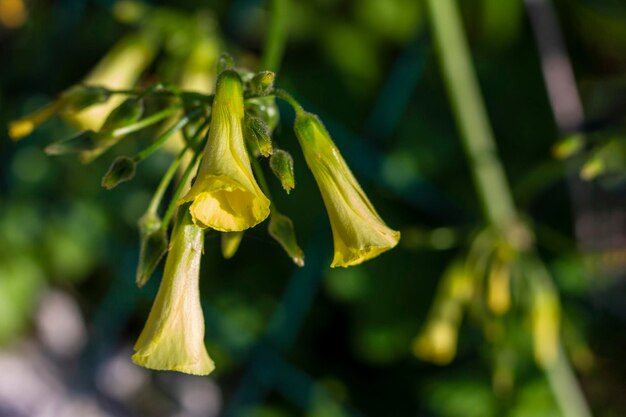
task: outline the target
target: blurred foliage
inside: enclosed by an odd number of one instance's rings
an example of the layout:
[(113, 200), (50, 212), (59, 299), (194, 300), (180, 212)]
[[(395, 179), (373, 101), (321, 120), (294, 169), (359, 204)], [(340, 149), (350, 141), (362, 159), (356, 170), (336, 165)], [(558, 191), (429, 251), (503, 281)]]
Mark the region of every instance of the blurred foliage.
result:
[[(309, 173), (289, 127), (291, 111), (281, 105), (282, 120), (273, 139), (294, 157), (297, 186), (286, 199), (278, 181), (268, 184), (283, 211), (294, 219), (308, 265), (300, 273), (265, 231), (247, 231), (234, 258), (222, 259), (218, 233), (207, 233), (201, 283), (209, 349), (219, 366), (215, 377), (224, 392), (226, 407), (237, 401), (245, 375), (258, 363), (260, 345), (272, 343), (285, 350), (284, 359), (305, 373), (305, 377), (269, 360), (261, 371), (277, 380), (278, 389), (261, 404), (251, 404), (240, 415), (259, 417), (310, 416), (371, 415), (495, 416), (558, 416), (548, 384), (531, 359), (531, 339), (514, 329), (528, 329), (529, 322), (497, 324), (511, 330), (509, 345), (493, 348), (471, 317), (459, 324), (456, 356), (446, 368), (420, 362), (411, 353), (412, 340), (424, 324), (446, 270), (468, 244), (469, 232), (478, 226), (479, 210), (436, 62), (433, 58), (423, 2), (404, 0), (319, 0), (290, 2), (289, 41), (280, 73), (280, 84), (322, 117), (354, 172), (389, 225), (403, 231), (402, 247), (360, 267), (344, 270), (328, 270), (332, 244), (324, 209)], [(623, 203), (626, 48), (626, 4), (613, 0), (563, 0), (555, 1), (589, 116), (583, 143), (573, 146), (572, 165), (553, 164), (553, 146), (559, 140), (543, 85), (537, 51), (525, 18), (522, 1), (473, 0), (461, 2), (481, 85), (507, 174), (537, 231), (537, 242), (557, 282), (565, 318), (563, 335), (595, 415), (610, 417), (625, 414), (626, 371), (622, 364), (625, 328), (624, 240), (618, 240), (604, 252), (576, 252), (573, 225), (578, 220), (569, 197), (566, 175), (603, 163), (593, 184)], [(143, 213), (171, 156), (159, 153), (139, 166), (135, 179), (108, 192), (100, 187), (101, 178), (116, 155), (131, 155), (156, 136), (156, 128), (138, 133), (138, 141), (124, 141), (87, 167), (71, 157), (47, 158), (44, 147), (75, 132), (64, 121), (53, 117), (21, 143), (11, 142), (3, 129), (0, 136), (0, 343), (10, 347), (20, 336), (34, 334), (33, 317), (39, 295), (49, 286), (60, 286), (75, 296), (90, 324), (90, 342), (67, 380), (90, 381), (97, 364), (138, 335), (156, 292), (158, 276), (140, 290), (133, 285), (138, 255), (136, 222)], [(85, 76), (117, 42), (141, 24), (145, 10), (106, 0), (65, 2), (0, 0), (0, 127), (40, 107)], [(206, 1), (150, 2), (164, 46), (143, 85), (158, 81), (181, 82), (181, 68), (199, 39), (212, 38), (252, 68), (258, 60), (267, 19), (259, 1)], [(283, 337), (269, 337), (274, 326)]]

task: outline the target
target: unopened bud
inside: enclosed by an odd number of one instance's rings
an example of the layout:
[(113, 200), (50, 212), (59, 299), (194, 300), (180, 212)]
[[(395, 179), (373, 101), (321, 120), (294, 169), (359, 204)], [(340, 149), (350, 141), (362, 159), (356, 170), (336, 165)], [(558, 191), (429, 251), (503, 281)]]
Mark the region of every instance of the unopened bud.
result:
[(148, 212), (139, 220), (140, 240), (140, 252), (139, 261), (136, 273), (136, 283), (139, 288), (143, 287), (149, 279), (152, 274), (167, 251), (168, 244), (165, 232), (162, 228), (162, 222), (159, 216), (155, 213)]
[(245, 115), (244, 122), (244, 136), (251, 151), (255, 154), (260, 154), (265, 157), (267, 157), (271, 155), (273, 151), (269, 128), (266, 122), (259, 118), (254, 116)]
[(279, 179), (283, 188), (288, 194), (295, 186), (295, 179), (293, 159), (291, 155), (288, 152), (278, 148), (272, 155), (270, 159), (270, 167), (275, 176)]
[(136, 164), (131, 158), (123, 156), (115, 159), (107, 172), (102, 178), (101, 185), (105, 188), (109, 190), (124, 182), (128, 181), (133, 178), (135, 174)]
[(109, 99), (110, 95), (109, 91), (103, 87), (95, 86), (87, 86), (79, 85), (73, 87), (63, 94), (60, 99), (63, 104), (63, 112), (68, 113), (77, 113), (93, 105), (104, 103)]
[(271, 71), (262, 71), (254, 75), (254, 76), (250, 81), (250, 89), (252, 94), (259, 96), (264, 96), (268, 94), (272, 91), (274, 84), (275, 77), (275, 73)]
[(217, 73), (218, 75), (227, 70), (233, 69), (234, 67), (234, 61), (231, 55), (224, 53), (222, 53), (219, 58), (218, 60), (217, 69)]
[(246, 113), (261, 118), (269, 127), (270, 132), (273, 132), (279, 121), (279, 113), (274, 96), (266, 96), (264, 97), (254, 98), (246, 100)]
[(123, 102), (111, 112), (105, 121), (100, 131), (111, 131), (131, 124), (136, 122), (141, 118), (144, 108), (142, 99), (130, 98)]
[(78, 153), (95, 149), (99, 147), (102, 140), (102, 137), (97, 133), (90, 130), (79, 132), (79, 133), (69, 138), (54, 142), (47, 146), (44, 150), (48, 155), (61, 155), (74, 153)]
[(221, 248), (222, 254), (225, 259), (229, 259), (233, 257), (237, 251), (244, 235), (243, 230), (238, 232), (223, 232), (221, 235)]
[(278, 242), (292, 259), (295, 264), (301, 267), (304, 266), (304, 254), (302, 250), (299, 246), (296, 239), (295, 230), (293, 223), (290, 218), (274, 210), (271, 214), (268, 229), (269, 234)]
[(553, 156), (557, 159), (565, 159), (570, 157), (578, 153), (583, 148), (584, 144), (584, 140), (582, 136), (578, 135), (571, 135), (561, 140), (552, 148), (552, 152)]

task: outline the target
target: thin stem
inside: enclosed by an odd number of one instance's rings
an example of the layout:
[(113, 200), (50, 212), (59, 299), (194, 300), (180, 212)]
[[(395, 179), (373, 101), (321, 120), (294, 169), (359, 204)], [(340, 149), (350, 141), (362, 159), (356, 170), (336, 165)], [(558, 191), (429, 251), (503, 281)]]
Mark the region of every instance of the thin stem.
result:
[(260, 69), (277, 72), (284, 52), (286, 42), (287, 30), (288, 0), (267, 0), (267, 6), (269, 15), (270, 15), (268, 28), (265, 41), (265, 45), (263, 55), (261, 60)]
[(201, 159), (202, 153), (198, 152), (193, 160), (189, 164), (185, 170), (175, 190), (170, 203), (163, 217), (162, 226), (161, 226), (164, 230), (167, 228), (170, 221), (178, 205), (177, 201), (182, 193), (188, 182), (190, 176)]
[(284, 90), (280, 89), (276, 89), (273, 93), (275, 97), (279, 98), (285, 101), (292, 106), (296, 114), (297, 115), (301, 114), (305, 111), (304, 110), (300, 104), (287, 92)]
[[(448, 92), (460, 130), (465, 152), (468, 158), (474, 181), (480, 196), (484, 216), (489, 223), (501, 231), (506, 231), (516, 221), (517, 215), (505, 173), (496, 153), (495, 143), (470, 57), (469, 50), (463, 31), (459, 12), (455, 0), (427, 0), (433, 32), (438, 49), (438, 53)], [(544, 370), (556, 400), (563, 414), (568, 417), (592, 417), (589, 409), (561, 345), (559, 341), (557, 358), (554, 363), (548, 365)], [(529, 255), (535, 260), (547, 285), (553, 285), (550, 275), (537, 255), (528, 249)]]
[(274, 204), (268, 185), (265, 175), (259, 162), (256, 157), (252, 157), (251, 162), (252, 168), (257, 180), (260, 187), (270, 201)]
[(482, 209), (487, 220), (499, 229), (505, 229), (517, 219), (516, 211), (503, 168), (497, 156), (495, 143), (469, 53), (469, 49), (463, 31), (458, 9), (454, 0), (427, 0), (434, 36), (438, 50), (438, 54), (446, 85), (458, 126), (461, 131), (461, 137), (481, 203)]
[(179, 105), (173, 105), (159, 112), (155, 113), (150, 116), (140, 120), (136, 123), (126, 126), (107, 132), (110, 136), (115, 137), (119, 137), (143, 129), (156, 123), (170, 116), (178, 111), (182, 107)]
[(157, 150), (176, 132), (180, 129), (184, 127), (193, 118), (201, 113), (201, 109), (198, 109), (183, 117), (176, 123), (172, 126), (165, 132), (155, 141), (149, 146), (141, 151), (136, 155), (132, 158), (135, 162), (139, 162), (147, 158)]
[(189, 148), (188, 144), (178, 155), (174, 161), (172, 162), (162, 178), (153, 196), (149, 206), (147, 212), (152, 214), (156, 214), (159, 206), (161, 202), (166, 190), (172, 179), (176, 173), (179, 166), (183, 159), (185, 154)]
[(582, 394), (574, 373), (567, 359), (566, 354), (561, 344), (559, 344), (557, 357), (555, 363), (548, 367), (545, 371), (548, 382), (564, 416), (571, 417), (592, 417), (591, 412)]

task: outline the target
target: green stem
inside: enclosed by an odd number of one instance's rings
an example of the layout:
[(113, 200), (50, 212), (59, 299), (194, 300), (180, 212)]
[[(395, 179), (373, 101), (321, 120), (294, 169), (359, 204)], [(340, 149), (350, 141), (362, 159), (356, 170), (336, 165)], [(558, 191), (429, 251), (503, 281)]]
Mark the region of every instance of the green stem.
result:
[(179, 154), (173, 162), (172, 162), (162, 178), (155, 192), (148, 208), (147, 212), (152, 214), (156, 214), (159, 206), (161, 202), (166, 190), (172, 179), (177, 171), (178, 167), (182, 161), (185, 154), (189, 148), (187, 145)]
[(260, 69), (277, 72), (284, 52), (286, 42), (287, 32), (288, 0), (267, 0), (268, 13), (270, 17), (265, 42), (264, 52), (261, 60)]
[[(479, 194), (484, 216), (488, 223), (504, 232), (517, 221), (517, 214), (510, 189), (501, 163), (497, 156), (495, 143), (479, 88), (477, 78), (470, 57), (469, 48), (464, 34), (456, 0), (427, 0), (434, 37), (437, 45), (439, 58), (447, 89), (455, 115), (476, 188)], [(591, 417), (590, 411), (562, 346), (559, 341), (557, 360), (544, 369), (554, 396), (564, 416), (571, 417)], [(542, 268), (546, 268), (537, 255), (528, 249), (529, 254)], [(552, 281), (548, 271), (544, 269), (543, 277), (552, 285)]]
[(555, 363), (548, 367), (545, 371), (548, 382), (559, 405), (564, 416), (569, 417), (592, 417), (591, 412), (582, 394), (575, 375), (568, 361), (562, 345), (559, 345), (558, 355)]
[(178, 111), (182, 107), (179, 105), (174, 105), (141, 120), (136, 123), (113, 130), (108, 132), (110, 136), (115, 137), (119, 137), (143, 129), (156, 123), (172, 115)]
[(275, 205), (271, 195), (265, 175), (260, 164), (256, 158), (252, 156), (251, 161), (252, 168), (257, 180), (260, 187), (270, 201), (272, 201), (272, 205)]
[(193, 160), (189, 164), (185, 170), (175, 190), (169, 205), (163, 217), (162, 226), (160, 226), (164, 229), (166, 229), (178, 205), (177, 201), (182, 193), (188, 182), (190, 176), (201, 159), (202, 153), (198, 152)]
[(183, 117), (166, 131), (156, 140), (149, 146), (141, 151), (136, 155), (132, 158), (135, 162), (139, 162), (144, 160), (157, 150), (176, 132), (180, 129), (184, 127), (188, 122), (196, 116), (200, 114), (202, 110), (198, 109)]
[(485, 217), (492, 224), (498, 228), (505, 229), (516, 220), (516, 213), (504, 170), (497, 156), (495, 143), (470, 57), (468, 45), (462, 30), (462, 25), (458, 9), (454, 0), (428, 0), (429, 9), (433, 33), (438, 49), (438, 55), (444, 76), (446, 85), (466, 153)]
[(292, 106), (296, 114), (296, 116), (300, 114), (304, 113), (304, 109), (302, 107), (289, 93), (284, 90), (280, 89), (276, 89), (273, 93), (275, 97), (279, 98), (285, 101), (290, 105)]

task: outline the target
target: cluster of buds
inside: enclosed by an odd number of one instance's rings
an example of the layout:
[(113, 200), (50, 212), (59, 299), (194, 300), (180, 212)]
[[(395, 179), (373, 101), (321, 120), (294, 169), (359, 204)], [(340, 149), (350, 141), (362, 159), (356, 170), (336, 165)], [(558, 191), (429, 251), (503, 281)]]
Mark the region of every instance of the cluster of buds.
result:
[[(359, 184), (319, 118), (307, 112), (287, 93), (274, 87), (274, 73), (266, 71), (255, 73), (234, 68), (231, 59), (223, 56), (219, 61), (215, 93), (211, 95), (185, 92), (171, 86), (161, 84), (142, 90), (122, 90), (90, 85), (76, 87), (53, 104), (12, 124), (9, 132), (16, 139), (26, 134), (47, 117), (62, 110), (70, 115), (85, 111), (91, 105), (106, 103), (111, 96), (126, 95), (99, 125), (91, 123), (88, 128), (69, 139), (51, 144), (46, 149), (49, 154), (77, 153), (84, 162), (89, 162), (132, 133), (163, 121), (175, 119), (148, 147), (132, 157), (117, 157), (103, 178), (102, 185), (108, 189), (132, 178), (137, 164), (149, 156), (172, 136), (180, 134), (184, 139), (185, 145), (164, 176), (145, 215), (140, 220), (141, 253), (135, 282), (141, 287), (146, 283), (162, 259), (166, 258), (162, 281), (146, 324), (135, 346), (134, 362), (147, 368), (203, 375), (210, 373), (215, 367), (204, 346), (204, 323), (199, 294), (199, 279), (205, 232), (212, 229), (222, 233), (222, 251), (225, 257), (233, 256), (245, 231), (269, 219), (268, 231), (298, 266), (304, 266), (304, 255), (297, 242), (293, 222), (277, 209), (271, 198), (260, 162), (265, 160), (285, 191), (289, 193), (296, 186), (293, 157), (272, 142), (272, 133), (278, 121), (276, 98), (285, 99), (295, 109), (294, 131), (306, 162), (318, 186), (329, 216), (334, 242), (334, 256), (331, 267), (349, 267), (373, 258), (397, 245), (401, 234), (389, 228), (380, 217)], [(177, 172), (182, 174), (162, 217), (158, 212), (165, 193)], [(144, 102), (155, 96), (168, 105), (148, 115), (144, 110)]]

